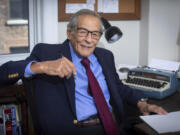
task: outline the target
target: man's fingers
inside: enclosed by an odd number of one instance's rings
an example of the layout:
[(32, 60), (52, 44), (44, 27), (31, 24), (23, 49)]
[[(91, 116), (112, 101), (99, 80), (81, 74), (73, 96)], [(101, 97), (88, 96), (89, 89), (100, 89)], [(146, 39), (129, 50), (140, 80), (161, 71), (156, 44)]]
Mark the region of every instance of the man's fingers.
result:
[[(40, 68), (41, 70), (37, 72), (42, 73), (44, 73), (50, 75), (56, 75), (62, 78), (64, 77), (69, 78), (73, 75), (76, 75), (76, 70), (74, 64), (72, 63), (73, 62), (64, 57), (61, 58), (56, 60), (53, 60), (41, 62), (40, 67), (42, 68)], [(34, 65), (35, 67), (35, 64)]]
[(59, 70), (62, 72), (59, 72), (59, 76), (62, 77), (70, 78), (72, 74), (75, 75), (76, 74), (76, 70), (74, 65), (71, 61), (64, 57), (63, 57), (57, 61), (60, 61)]
[(168, 112), (166, 110), (159, 106), (155, 105), (149, 105), (149, 109), (148, 107), (149, 112), (153, 112), (159, 114), (167, 114)]
[(66, 66), (67, 67), (63, 67), (61, 70), (61, 74), (59, 75), (62, 75), (64, 77), (68, 77), (68, 78), (72, 75), (72, 71), (70, 67)]
[(138, 102), (138, 107), (139, 107), (142, 114), (145, 115), (149, 115), (150, 113), (154, 113), (162, 115), (163, 114), (167, 114), (168, 112), (164, 109), (161, 107), (157, 105), (151, 104), (149, 104), (145, 102)]
[(72, 73), (74, 75), (76, 75), (76, 69), (74, 65), (71, 61), (64, 57), (63, 58), (67, 63), (66, 67), (68, 71)]

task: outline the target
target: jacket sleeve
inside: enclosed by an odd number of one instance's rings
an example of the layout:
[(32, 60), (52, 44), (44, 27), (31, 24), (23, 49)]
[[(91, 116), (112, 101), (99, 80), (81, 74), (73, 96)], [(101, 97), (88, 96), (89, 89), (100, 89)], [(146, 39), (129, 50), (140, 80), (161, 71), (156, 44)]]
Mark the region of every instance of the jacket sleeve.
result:
[(24, 77), (24, 71), (26, 66), (28, 62), (29, 61), (22, 60), (20, 61), (10, 61), (0, 66), (0, 88), (2, 87), (16, 83), (17, 81), (23, 77)]
[(25, 60), (15, 61), (9, 61), (0, 66), (0, 88), (2, 87), (16, 83), (18, 80), (23, 78), (24, 76), (25, 69), (29, 62), (30, 63), (32, 61), (39, 61), (38, 54), (38, 53), (42, 53), (40, 52), (39, 51), (39, 47), (43, 46), (38, 44), (37, 44), (32, 51), (32, 52), (29, 57), (28, 56)]
[[(41, 61), (48, 60), (49, 57), (47, 56), (51, 56), (53, 52), (56, 49), (50, 50), (48, 49), (53, 47), (53, 45), (49, 45), (41, 43), (39, 44), (37, 44), (33, 49), (30, 55), (25, 60), (15, 61), (11, 61), (7, 62), (0, 66), (0, 87), (3, 87), (7, 85), (10, 85), (17, 82), (18, 80), (23, 78), (24, 76), (25, 69), (28, 64), (33, 61), (37, 61), (37, 62)], [(45, 57), (45, 55), (46, 53), (47, 57)]]

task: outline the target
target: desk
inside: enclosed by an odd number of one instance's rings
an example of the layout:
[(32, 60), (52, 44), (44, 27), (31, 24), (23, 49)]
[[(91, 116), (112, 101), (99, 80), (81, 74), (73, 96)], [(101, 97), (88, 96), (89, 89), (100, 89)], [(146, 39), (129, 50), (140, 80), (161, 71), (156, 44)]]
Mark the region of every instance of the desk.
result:
[[(180, 91), (177, 91), (177, 92), (170, 96), (164, 99), (159, 100), (157, 99), (151, 99), (150, 98), (149, 103), (158, 105), (162, 107), (168, 111), (168, 112), (179, 111), (180, 109)], [(135, 130), (142, 135), (158, 135), (157, 133), (146, 124), (144, 123), (138, 123), (140, 124), (135, 124)], [(176, 133), (172, 133), (160, 134), (163, 135), (180, 135), (180, 132)]]

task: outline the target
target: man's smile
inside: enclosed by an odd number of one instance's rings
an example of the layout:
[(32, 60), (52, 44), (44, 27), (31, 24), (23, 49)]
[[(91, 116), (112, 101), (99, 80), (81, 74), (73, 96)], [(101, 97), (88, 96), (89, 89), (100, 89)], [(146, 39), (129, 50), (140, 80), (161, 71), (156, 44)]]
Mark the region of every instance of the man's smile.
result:
[(93, 46), (88, 45), (80, 44), (81, 47), (86, 48), (92, 48)]

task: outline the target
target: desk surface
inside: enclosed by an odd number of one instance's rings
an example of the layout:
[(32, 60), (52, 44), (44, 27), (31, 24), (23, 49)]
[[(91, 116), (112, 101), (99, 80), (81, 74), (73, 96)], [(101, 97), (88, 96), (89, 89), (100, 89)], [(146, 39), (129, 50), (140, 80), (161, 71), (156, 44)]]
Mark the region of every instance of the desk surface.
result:
[(159, 100), (155, 99), (150, 99), (149, 102), (153, 104), (157, 104), (157, 105), (161, 106), (169, 112), (176, 111), (180, 110), (180, 91), (178, 91), (176, 92), (170, 96), (164, 99)]
[[(158, 105), (162, 107), (168, 111), (168, 112), (179, 111), (180, 109), (180, 91), (177, 91), (177, 92), (170, 96), (164, 99), (158, 100), (160, 99), (151, 99), (150, 98), (149, 103)], [(141, 124), (136, 124), (135, 127), (135, 129), (143, 135), (158, 135), (157, 133), (146, 124), (144, 123), (139, 123)], [(180, 132), (176, 133), (172, 133), (160, 134), (163, 135), (180, 135)]]

